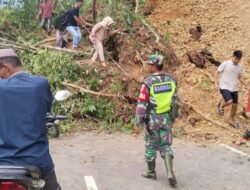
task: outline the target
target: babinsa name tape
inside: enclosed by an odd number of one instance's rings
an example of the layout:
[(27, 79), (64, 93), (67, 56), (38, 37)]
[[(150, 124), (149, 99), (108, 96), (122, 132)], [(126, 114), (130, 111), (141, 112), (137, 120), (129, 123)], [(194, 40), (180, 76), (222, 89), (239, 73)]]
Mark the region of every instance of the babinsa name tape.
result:
[(172, 85), (170, 84), (162, 84), (154, 86), (154, 93), (157, 94), (167, 92), (171, 92), (172, 90)]

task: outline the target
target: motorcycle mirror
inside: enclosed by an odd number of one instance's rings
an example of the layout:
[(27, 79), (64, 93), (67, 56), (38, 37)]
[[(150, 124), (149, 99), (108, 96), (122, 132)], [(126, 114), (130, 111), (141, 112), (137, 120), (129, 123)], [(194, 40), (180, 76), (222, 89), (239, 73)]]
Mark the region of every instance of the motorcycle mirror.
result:
[(57, 91), (55, 95), (55, 99), (58, 101), (63, 101), (70, 97), (71, 93), (67, 90), (60, 90), (62, 91)]

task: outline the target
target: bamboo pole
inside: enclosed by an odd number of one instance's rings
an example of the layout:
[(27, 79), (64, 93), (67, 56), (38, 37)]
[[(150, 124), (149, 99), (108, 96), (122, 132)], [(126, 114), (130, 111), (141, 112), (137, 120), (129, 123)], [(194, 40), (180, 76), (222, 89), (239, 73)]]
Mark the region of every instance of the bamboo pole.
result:
[(117, 67), (123, 72), (124, 72), (124, 73), (127, 77), (131, 78), (131, 76), (119, 65), (121, 64), (119, 64), (108, 54), (107, 53), (108, 56)]

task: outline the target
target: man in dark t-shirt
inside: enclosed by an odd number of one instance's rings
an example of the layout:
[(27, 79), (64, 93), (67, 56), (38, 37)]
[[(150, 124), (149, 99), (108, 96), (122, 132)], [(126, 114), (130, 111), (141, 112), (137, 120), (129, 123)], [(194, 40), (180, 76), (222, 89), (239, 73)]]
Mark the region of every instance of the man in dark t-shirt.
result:
[(59, 16), (57, 17), (55, 21), (56, 37), (56, 46), (63, 48), (65, 48), (67, 44), (67, 38), (65, 28), (62, 23), (63, 23), (63, 19), (64, 17), (65, 11), (61, 11)]
[(53, 98), (48, 80), (46, 78), (32, 75), (23, 71), (22, 71), (20, 59), (18, 57), (12, 49), (0, 49), (0, 128), (0, 165), (29, 165), (38, 167), (41, 171), (42, 177), (45, 181), (45, 186), (43, 190), (61, 190), (60, 186), (57, 181), (54, 169), (54, 165), (49, 152), (49, 148), (45, 125), (46, 119), (46, 115), (50, 110)]
[(80, 27), (83, 27), (83, 22), (79, 17), (79, 11), (83, 3), (83, 0), (76, 0), (74, 5), (69, 12), (67, 20), (67, 26), (66, 28), (69, 33), (73, 36), (73, 44), (72, 48), (75, 49), (77, 48), (80, 42), (81, 38), (81, 34)]

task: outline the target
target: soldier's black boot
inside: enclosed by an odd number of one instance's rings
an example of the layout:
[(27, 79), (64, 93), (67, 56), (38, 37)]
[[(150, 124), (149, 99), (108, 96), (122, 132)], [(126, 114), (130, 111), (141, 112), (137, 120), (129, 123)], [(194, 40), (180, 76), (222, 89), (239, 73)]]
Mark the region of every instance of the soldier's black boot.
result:
[(141, 174), (143, 177), (151, 179), (156, 180), (156, 173), (155, 168), (156, 164), (155, 163), (155, 158), (153, 161), (149, 162), (147, 162), (148, 167), (147, 171)]
[(164, 158), (165, 165), (168, 178), (169, 183), (171, 187), (175, 187), (175, 186), (177, 183), (177, 181), (173, 171), (173, 156), (169, 155), (166, 155)]

